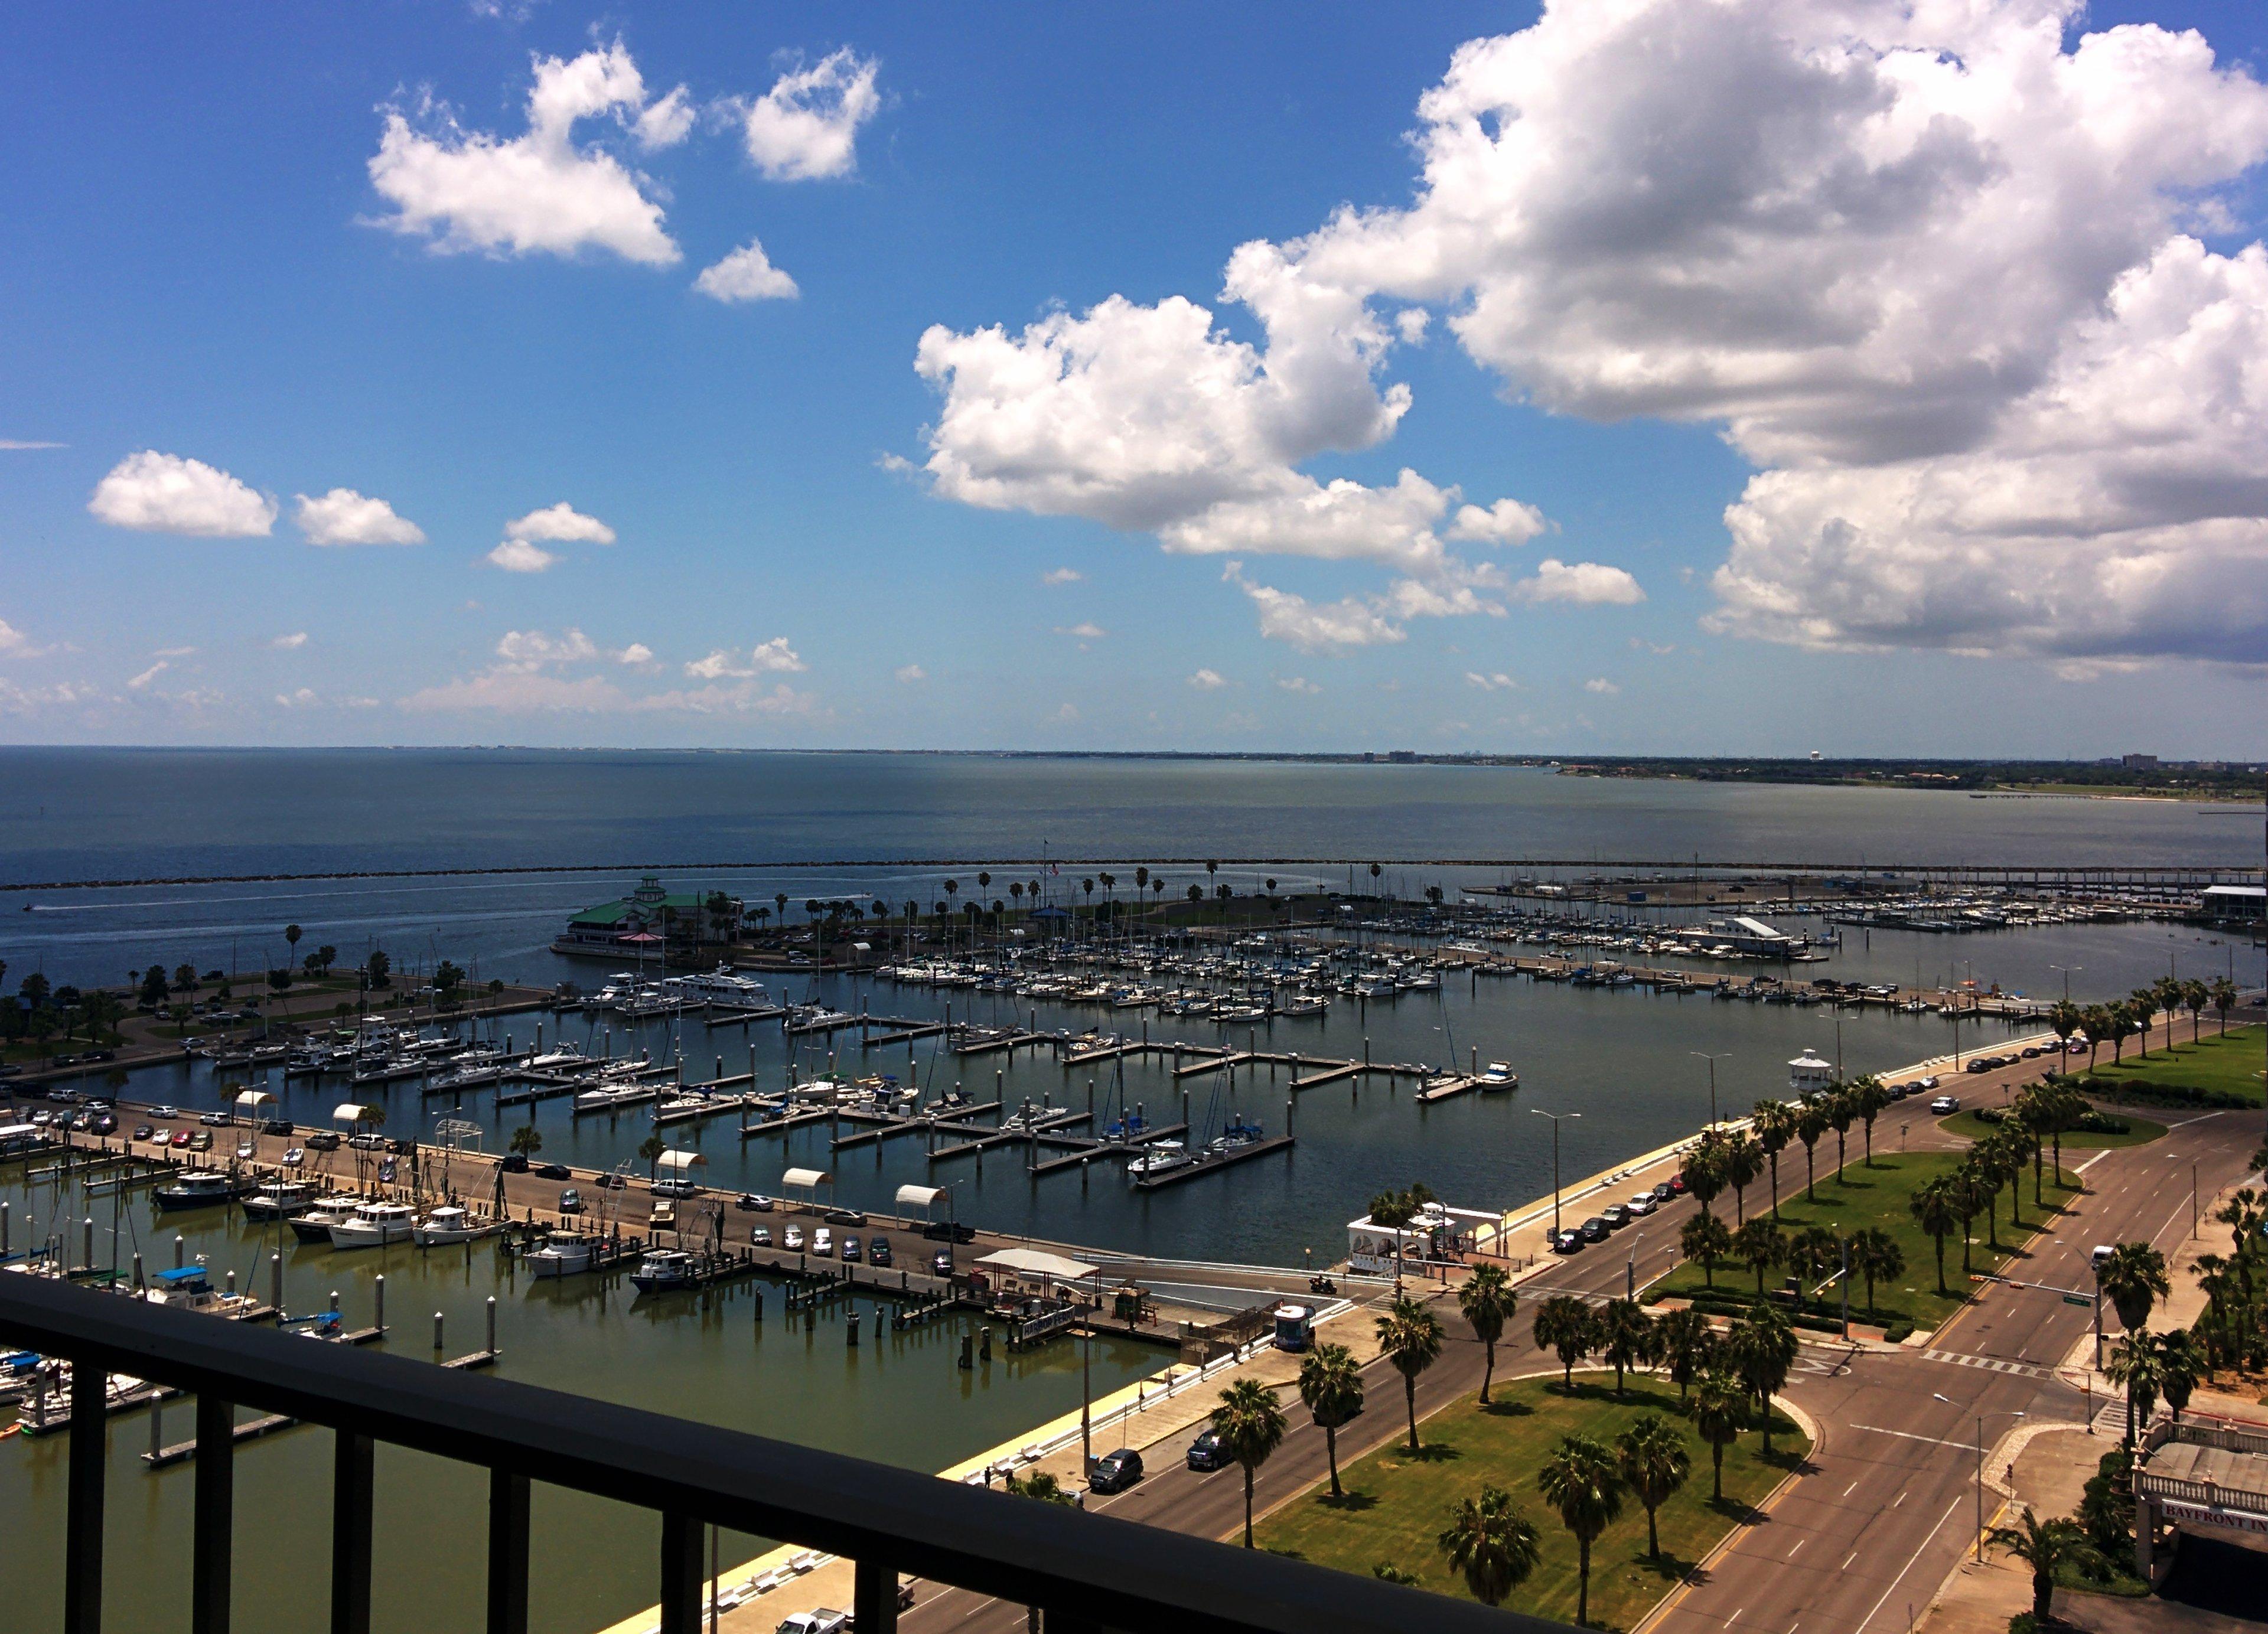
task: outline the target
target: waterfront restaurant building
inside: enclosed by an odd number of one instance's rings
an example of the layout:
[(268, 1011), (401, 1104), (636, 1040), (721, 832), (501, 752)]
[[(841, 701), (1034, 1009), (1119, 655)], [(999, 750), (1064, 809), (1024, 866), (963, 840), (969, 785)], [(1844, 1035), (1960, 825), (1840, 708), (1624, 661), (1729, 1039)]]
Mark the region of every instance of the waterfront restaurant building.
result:
[(666, 940), (671, 924), (697, 926), (703, 902), (699, 894), (667, 894), (656, 875), (645, 875), (633, 892), (615, 901), (590, 907), (575, 915), (553, 948), (557, 953), (625, 957), (637, 951), (632, 937), (647, 936)]

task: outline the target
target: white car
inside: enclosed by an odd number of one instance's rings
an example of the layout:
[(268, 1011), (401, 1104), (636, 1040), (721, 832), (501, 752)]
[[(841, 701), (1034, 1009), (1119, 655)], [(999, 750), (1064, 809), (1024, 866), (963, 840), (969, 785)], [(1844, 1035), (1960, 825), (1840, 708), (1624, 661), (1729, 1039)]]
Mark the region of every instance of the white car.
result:
[(1959, 1102), (1955, 1097), (1948, 1095), (1940, 1095), (1928, 1103), (1928, 1109), (1932, 1114), (1942, 1115), (1957, 1112), (1959, 1108)]
[(800, 1226), (792, 1225), (785, 1228), (784, 1235), (784, 1247), (791, 1251), (801, 1251), (805, 1246), (804, 1234)]
[(1916, 1090), (1926, 1092), (1938, 1090), (1940, 1079), (1934, 1074), (1922, 1077), (1912, 1086)]
[(1658, 1205), (1655, 1198), (1649, 1193), (1642, 1193), (1629, 1199), (1625, 1206), (1632, 1216), (1646, 1216), (1654, 1212)]
[(828, 1256), (833, 1253), (833, 1240), (831, 1232), (827, 1226), (814, 1228), (812, 1238), (811, 1253), (821, 1256)]
[(843, 1612), (822, 1607), (814, 1610), (792, 1614), (778, 1625), (777, 1634), (843, 1634), (852, 1626), (850, 1616)]

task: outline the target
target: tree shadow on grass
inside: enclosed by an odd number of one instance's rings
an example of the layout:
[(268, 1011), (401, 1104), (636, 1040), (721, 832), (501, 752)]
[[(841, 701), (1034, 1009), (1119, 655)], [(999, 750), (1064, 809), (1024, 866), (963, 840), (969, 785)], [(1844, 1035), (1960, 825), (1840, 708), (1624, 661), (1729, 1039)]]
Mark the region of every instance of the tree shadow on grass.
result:
[(1488, 1416), (1514, 1417), (1533, 1416), (1535, 1409), (1524, 1401), (1498, 1398), (1482, 1407), (1480, 1410)]
[(1448, 1462), (1462, 1457), (1462, 1450), (1454, 1445), (1438, 1443), (1425, 1444), (1413, 1454), (1404, 1453), (1406, 1461), (1431, 1463)]
[(1673, 1582), (1682, 1580), (1695, 1571), (1696, 1563), (1680, 1557), (1671, 1550), (1665, 1549), (1658, 1560), (1641, 1551), (1631, 1557), (1627, 1564), (1636, 1570)]
[(1739, 1498), (1728, 1496), (1721, 1499), (1714, 1498), (1709, 1500), (1708, 1506), (1712, 1512), (1725, 1516), (1735, 1525), (1748, 1526), (1759, 1524), (1767, 1519), (1765, 1513), (1755, 1505)]
[(1343, 1513), (1355, 1513), (1366, 1512), (1375, 1507), (1380, 1499), (1373, 1494), (1364, 1490), (1351, 1489), (1335, 1498), (1325, 1492), (1318, 1496), (1315, 1501), (1320, 1506)]

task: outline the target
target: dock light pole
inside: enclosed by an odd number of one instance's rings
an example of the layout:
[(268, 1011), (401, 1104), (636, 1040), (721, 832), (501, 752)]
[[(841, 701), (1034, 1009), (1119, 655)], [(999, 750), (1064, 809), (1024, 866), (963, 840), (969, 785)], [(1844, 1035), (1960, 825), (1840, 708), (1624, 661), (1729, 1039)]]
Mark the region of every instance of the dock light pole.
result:
[[(1983, 1496), (1982, 1467), (1983, 1451), (1982, 1425), (1986, 1418), (2007, 1417), (2021, 1419), (2029, 1416), (2024, 1410), (2013, 1410), (2008, 1411), (1980, 1414), (1975, 1416), (1976, 1490), (1976, 1533), (1974, 1547), (1974, 1559), (1981, 1564), (1984, 1527), (1982, 1505)], [(1958, 1405), (1943, 1395), (1933, 1392), (1934, 1399), (1949, 1405)]]
[(1703, 1058), (1708, 1063), (1711, 1106), (1711, 1123), (1713, 1128), (1719, 1122), (1714, 1068), (1717, 1060), (1733, 1058), (1733, 1052), (1722, 1052), (1712, 1055), (1705, 1052), (1689, 1051), (1690, 1055)]
[(2084, 967), (2065, 967), (2051, 964), (2049, 968), (2052, 970), (2061, 972), (2064, 977), (2063, 987), (2063, 997), (2066, 1003), (2070, 1001), (2070, 978), (2073, 974), (2083, 972)]
[(1553, 1145), (1554, 1189), (1553, 1208), (1553, 1245), (1556, 1248), (1561, 1227), (1560, 1214), (1559, 1124), (1563, 1118), (1580, 1118), (1580, 1112), (1551, 1113), (1532, 1106), (1528, 1109), (1535, 1114), (1550, 1118), (1554, 1124)]

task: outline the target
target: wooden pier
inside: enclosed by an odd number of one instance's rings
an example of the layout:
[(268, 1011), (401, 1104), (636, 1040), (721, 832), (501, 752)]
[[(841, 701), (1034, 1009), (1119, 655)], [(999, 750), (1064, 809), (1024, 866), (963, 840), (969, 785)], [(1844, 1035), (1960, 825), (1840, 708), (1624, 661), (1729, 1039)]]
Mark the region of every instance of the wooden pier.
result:
[(980, 1153), (990, 1147), (1018, 1143), (1031, 1143), (1049, 1131), (1089, 1122), (1091, 1113), (1067, 1109), (1050, 1112), (1023, 1127), (1004, 1128), (954, 1145), (936, 1149), (928, 1154), (931, 1162)]
[(1482, 1087), (1482, 1079), (1462, 1074), (1444, 1074), (1427, 1081), (1413, 1098), (1420, 1104), (1429, 1104), (1454, 1098)]
[(840, 1116), (872, 1125), (831, 1139), (830, 1150), (838, 1150), (881, 1141), (895, 1136), (946, 1129), (957, 1133), (976, 1132), (953, 1128), (986, 1115), (998, 1112), (1004, 1103), (998, 1100), (932, 1112), (918, 1112), (898, 1118), (861, 1111), (843, 1111)]
[(1286, 1134), (1231, 1148), (1224, 1152), (1209, 1154), (1187, 1166), (1132, 1181), (1133, 1189), (1146, 1193), (1217, 1172), (1237, 1164), (1292, 1147), (1295, 1137)]
[(1042, 1160), (1030, 1166), (1028, 1172), (1035, 1176), (1078, 1168), (1101, 1158), (1138, 1156), (1150, 1143), (1178, 1137), (1187, 1133), (1187, 1124), (1178, 1123), (1146, 1130), (1131, 1140), (1042, 1135), (1037, 1140), (1040, 1145), (1071, 1148), (1063, 1155)]
[(728, 1026), (743, 1026), (756, 1022), (779, 1019), (789, 1013), (784, 1006), (763, 1006), (760, 1007), (711, 1007), (703, 1011), (703, 1026), (709, 1028)]

